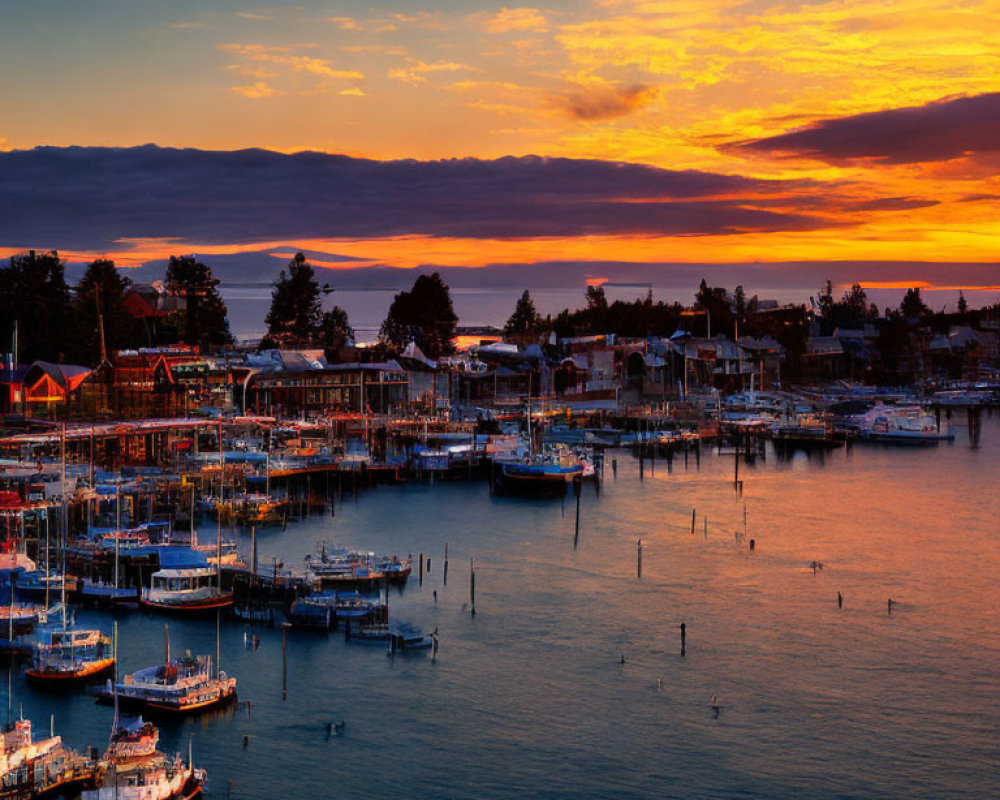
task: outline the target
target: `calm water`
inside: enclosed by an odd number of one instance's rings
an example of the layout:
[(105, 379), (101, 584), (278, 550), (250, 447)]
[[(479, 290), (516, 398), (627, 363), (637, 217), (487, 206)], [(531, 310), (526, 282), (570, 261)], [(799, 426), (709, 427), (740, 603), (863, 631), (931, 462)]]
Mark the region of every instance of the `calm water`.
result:
[[(433, 558), (431, 573), (392, 596), (393, 615), (441, 633), (439, 656), (387, 657), (381, 647), (345, 644), (340, 635), (289, 633), (289, 698), (282, 703), (280, 630), (263, 630), (260, 650), (244, 649), (242, 624), (223, 624), (223, 667), (236, 674), (252, 709), (163, 728), (167, 749), (183, 749), (192, 733), (197, 761), (210, 771), (210, 797), (607, 798), (982, 798), (995, 795), (1000, 779), (998, 575), (1000, 571), (1000, 418), (984, 418), (981, 447), (970, 449), (962, 426), (955, 444), (926, 449), (859, 447), (820, 458), (768, 459), (740, 470), (746, 482), (743, 499), (732, 492), (732, 459), (704, 452), (700, 465), (658, 461), (640, 484), (637, 461), (611, 450), (601, 495), (584, 491), (579, 547), (573, 549), (573, 503), (490, 498), (486, 484), (384, 487), (344, 502), (335, 515), (259, 534), (261, 558), (301, 559), (321, 539), (387, 552), (423, 552)], [(15, 701), (43, 727), (55, 712), (57, 729), (75, 746), (105, 742), (112, 712), (79, 695), (55, 699), (35, 692), (14, 676)], [(120, 617), (121, 667), (131, 671), (162, 658), (162, 617), (133, 614)], [(172, 647), (214, 651), (214, 623), (171, 620)], [(477, 559), (477, 616), (467, 612), (469, 557)], [(744, 501), (755, 553), (733, 538), (743, 527)], [(636, 538), (646, 541), (642, 581), (635, 578)], [(346, 735), (326, 738), (324, 722), (346, 719)], [(444, 542), (450, 542), (450, 582), (442, 586)], [(687, 623), (687, 657), (679, 657), (679, 622)], [(80, 615), (111, 628), (108, 615)], [(696, 534), (690, 535), (691, 508), (697, 508)]]

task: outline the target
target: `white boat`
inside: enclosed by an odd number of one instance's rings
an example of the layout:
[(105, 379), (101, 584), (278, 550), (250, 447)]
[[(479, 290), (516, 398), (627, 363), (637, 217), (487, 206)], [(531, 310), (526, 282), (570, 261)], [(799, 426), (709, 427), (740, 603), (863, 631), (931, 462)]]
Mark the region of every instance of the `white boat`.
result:
[(954, 440), (954, 433), (939, 431), (935, 417), (916, 405), (896, 406), (877, 404), (867, 412), (854, 419), (859, 437), (866, 440), (887, 443), (915, 444)]
[(237, 695), (236, 678), (228, 675), (224, 671), (214, 672), (211, 657), (206, 655), (192, 656), (189, 652), (184, 658), (172, 660), (125, 675), (124, 680), (114, 685), (110, 680), (97, 700), (105, 703), (114, 702), (115, 694), (122, 708), (131, 708), (155, 714), (185, 715), (210, 710), (234, 701)]
[(159, 731), (150, 723), (136, 718), (123, 720), (115, 725), (110, 744), (99, 764), (95, 781), (96, 788), (82, 792), (80, 800), (188, 800), (201, 796), (206, 773), (192, 766), (190, 756), (186, 765), (178, 754), (171, 758), (158, 751)]
[(153, 609), (177, 612), (199, 612), (231, 606), (233, 602), (233, 592), (221, 589), (219, 564), (210, 567), (202, 554), (188, 548), (163, 548), (160, 553), (161, 569), (152, 575), (150, 587), (143, 589), (140, 600), (142, 606)]

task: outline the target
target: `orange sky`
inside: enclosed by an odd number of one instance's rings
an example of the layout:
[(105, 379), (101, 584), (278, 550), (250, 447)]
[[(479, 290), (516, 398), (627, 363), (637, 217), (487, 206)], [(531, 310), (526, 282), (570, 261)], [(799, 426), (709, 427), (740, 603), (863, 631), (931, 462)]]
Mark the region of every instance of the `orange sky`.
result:
[[(0, 38), (0, 67), (6, 75), (0, 149), (22, 149), (41, 145), (159, 145), (208, 149), (267, 148), (288, 152), (309, 149), (382, 159), (476, 157), (535, 154), (639, 163), (670, 169), (817, 182), (805, 196), (849, 196), (851, 203), (824, 209), (844, 227), (702, 236), (614, 235), (481, 238), (412, 235), (329, 241), (320, 235), (293, 244), (399, 266), (464, 265), (552, 259), (662, 261), (900, 260), (993, 261), (997, 250), (1000, 157), (979, 139), (971, 151), (906, 160), (866, 157), (846, 159), (726, 145), (771, 137), (828, 120), (1000, 91), (1000, 5), (992, 0), (838, 0), (812, 3), (759, 0), (590, 0), (524, 8), (481, 2), (353, 3), (260, 7), (235, 2), (122, 4), (105, 0), (86, 5), (60, 0), (61, 15), (29, 3), (12, 10)], [(177, 251), (232, 252), (236, 247), (191, 240), (160, 242), (155, 234), (143, 242), (120, 242), (107, 252), (125, 264)], [(44, 62), (22, 68), (29, 53), (51, 39), (61, 43)], [(864, 207), (865, 200), (926, 200), (911, 207)], [(963, 119), (940, 135), (963, 141)], [(8, 250), (52, 243), (2, 241)], [(879, 128), (869, 131), (878, 148)]]

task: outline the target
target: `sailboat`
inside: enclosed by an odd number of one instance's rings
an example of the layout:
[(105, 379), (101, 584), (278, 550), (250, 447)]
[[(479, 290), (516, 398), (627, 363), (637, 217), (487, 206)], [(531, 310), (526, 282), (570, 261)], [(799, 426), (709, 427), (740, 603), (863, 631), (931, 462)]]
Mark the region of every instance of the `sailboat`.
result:
[[(31, 664), (26, 670), (26, 678), (37, 685), (53, 687), (71, 685), (97, 679), (114, 669), (115, 661), (114, 650), (110, 638), (97, 629), (77, 629), (73, 620), (67, 618), (66, 587), (64, 580), (61, 587), (61, 624), (48, 624), (37, 631), (31, 657)], [(62, 571), (65, 576), (65, 547), (68, 516), (65, 486), (65, 423), (63, 433), (62, 562)]]

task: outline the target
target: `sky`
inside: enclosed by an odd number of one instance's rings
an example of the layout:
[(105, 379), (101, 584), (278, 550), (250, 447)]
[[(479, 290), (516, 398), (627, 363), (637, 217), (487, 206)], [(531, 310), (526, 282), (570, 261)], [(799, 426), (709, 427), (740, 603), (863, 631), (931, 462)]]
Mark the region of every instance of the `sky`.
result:
[[(172, 252), (226, 253), (302, 247), (327, 256), (329, 266), (479, 266), (554, 262), (942, 262), (926, 286), (989, 286), (1000, 230), (1000, 4), (993, 0), (839, 0), (813, 3), (760, 0), (582, 0), (529, 7), (482, 2), (352, 2), (257, 6), (243, 1), (0, 0), (0, 101), (0, 253), (53, 247), (78, 260), (106, 254), (129, 266)], [(859, 266), (859, 278), (874, 286), (908, 277)]]

